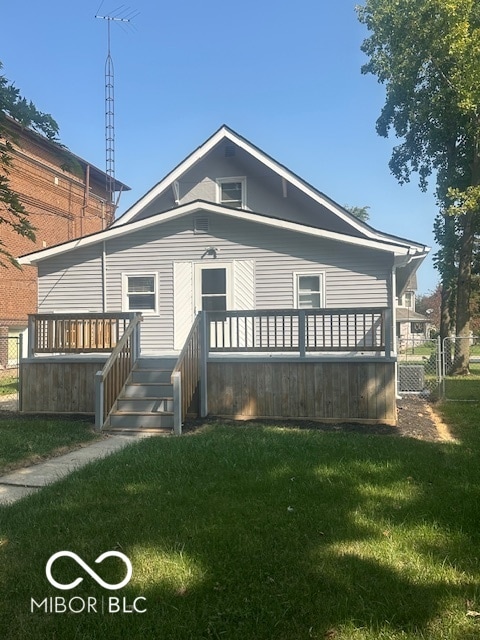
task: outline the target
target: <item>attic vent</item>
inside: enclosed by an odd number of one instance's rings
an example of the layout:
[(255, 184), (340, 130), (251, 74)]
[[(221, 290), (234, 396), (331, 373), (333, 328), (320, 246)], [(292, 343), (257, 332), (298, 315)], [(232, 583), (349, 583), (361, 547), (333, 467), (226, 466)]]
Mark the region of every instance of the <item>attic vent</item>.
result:
[(209, 218), (207, 217), (198, 217), (194, 218), (194, 234), (208, 233), (209, 229)]
[(231, 144), (226, 144), (225, 149), (225, 156), (226, 158), (235, 156), (236, 149), (234, 144), (230, 143)]

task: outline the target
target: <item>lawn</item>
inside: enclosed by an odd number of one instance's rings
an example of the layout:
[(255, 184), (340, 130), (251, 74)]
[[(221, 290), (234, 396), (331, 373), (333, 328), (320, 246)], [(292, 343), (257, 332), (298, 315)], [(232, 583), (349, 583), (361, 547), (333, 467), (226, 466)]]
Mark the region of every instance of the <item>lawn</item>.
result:
[[(0, 511), (0, 637), (6, 640), (154, 638), (169, 640), (299, 640), (331, 638), (337, 640), (472, 640), (480, 638), (480, 621), (466, 612), (480, 610), (480, 484), (478, 423), (479, 404), (445, 407), (445, 418), (453, 422), (461, 444), (424, 442), (387, 436), (332, 433), (261, 426), (212, 426), (182, 438), (148, 438), (106, 459), (79, 470), (66, 479)], [(116, 592), (103, 589), (73, 559), (59, 559), (55, 565), (54, 577), (63, 584), (85, 578), (73, 591), (61, 591), (48, 584), (44, 568), (51, 555), (61, 550), (73, 550), (107, 582), (118, 583), (126, 574), (122, 563), (113, 558), (95, 566), (95, 558), (112, 548), (125, 553), (133, 564), (133, 577), (127, 586)], [(45, 613), (31, 606), (31, 597), (40, 603), (45, 597), (75, 598), (76, 608), (89, 597), (100, 603), (111, 597), (125, 598), (125, 611), (140, 596), (146, 612)]]
[(53, 455), (61, 453), (99, 437), (93, 428), (92, 422), (87, 419), (53, 418), (10, 416), (3, 416), (0, 411), (0, 474), (10, 470), (40, 461)]
[(16, 394), (18, 389), (18, 377), (11, 375), (2, 375), (0, 378), (0, 397), (12, 394)]
[(470, 375), (461, 377), (457, 376), (447, 376), (444, 381), (444, 394), (446, 399), (453, 400), (461, 400), (478, 401), (480, 397), (480, 363), (470, 363)]

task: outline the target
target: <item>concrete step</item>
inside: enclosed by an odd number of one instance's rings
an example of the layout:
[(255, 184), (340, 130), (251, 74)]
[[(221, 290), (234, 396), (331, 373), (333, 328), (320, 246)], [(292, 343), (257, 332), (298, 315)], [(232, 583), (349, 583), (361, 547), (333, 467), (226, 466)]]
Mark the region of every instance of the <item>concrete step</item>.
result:
[(171, 428), (138, 428), (140, 429), (132, 428), (114, 427), (110, 427), (103, 430), (103, 433), (107, 434), (126, 435), (130, 435), (161, 436), (169, 436), (173, 433)]
[(116, 408), (116, 412), (142, 412), (157, 413), (161, 414), (166, 412), (171, 414), (173, 411), (173, 397), (140, 397), (135, 395), (127, 398), (118, 398)]
[(160, 370), (162, 369), (134, 369), (131, 374), (130, 382), (137, 383), (170, 383), (172, 371), (168, 369)]
[(138, 359), (135, 364), (135, 369), (168, 369), (172, 371), (177, 361), (177, 357), (173, 356), (171, 357), (167, 356), (163, 357), (151, 356), (153, 357), (143, 356)]
[(110, 415), (108, 428), (122, 428), (127, 429), (164, 428), (173, 429), (174, 418), (173, 413), (161, 413), (139, 412), (115, 412)]
[(134, 397), (143, 398), (156, 398), (173, 397), (173, 385), (170, 383), (130, 383), (125, 388), (122, 398), (130, 398)]

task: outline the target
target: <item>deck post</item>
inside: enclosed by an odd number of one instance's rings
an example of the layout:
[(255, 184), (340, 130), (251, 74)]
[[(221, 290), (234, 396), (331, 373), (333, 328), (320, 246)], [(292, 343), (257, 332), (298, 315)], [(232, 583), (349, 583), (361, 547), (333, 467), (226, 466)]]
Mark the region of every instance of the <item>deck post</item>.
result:
[(391, 310), (392, 309), (388, 308), (384, 310), (383, 318), (384, 328), (385, 357), (390, 359), (392, 352), (392, 338), (393, 332), (392, 319), (392, 315)]
[(200, 417), (205, 418), (208, 414), (208, 378), (207, 380), (208, 372), (208, 320), (207, 313), (201, 310), (200, 331), (200, 337), (201, 341), (200, 348)]
[(98, 371), (95, 375), (95, 429), (101, 430), (103, 426), (104, 400), (104, 388), (102, 372)]
[(174, 428), (174, 434), (180, 436), (182, 433), (182, 404), (181, 381), (181, 372), (177, 372), (172, 375), (173, 391), (174, 420), (173, 430)]
[(138, 323), (135, 328), (132, 337), (132, 347), (133, 363), (136, 362), (140, 355), (140, 323)]
[(33, 358), (35, 353), (35, 315), (29, 313), (28, 318), (28, 335), (27, 358)]
[(301, 358), (305, 358), (306, 354), (306, 314), (304, 310), (299, 311), (298, 320), (299, 344), (299, 350)]

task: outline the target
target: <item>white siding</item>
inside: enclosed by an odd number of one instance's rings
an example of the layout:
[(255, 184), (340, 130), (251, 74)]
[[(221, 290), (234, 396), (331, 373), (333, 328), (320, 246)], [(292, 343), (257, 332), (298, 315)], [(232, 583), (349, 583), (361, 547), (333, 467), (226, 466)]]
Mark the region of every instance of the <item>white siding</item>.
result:
[(102, 275), (101, 244), (75, 250), (39, 263), (38, 274), (38, 309), (40, 313), (80, 311), (102, 312)]

